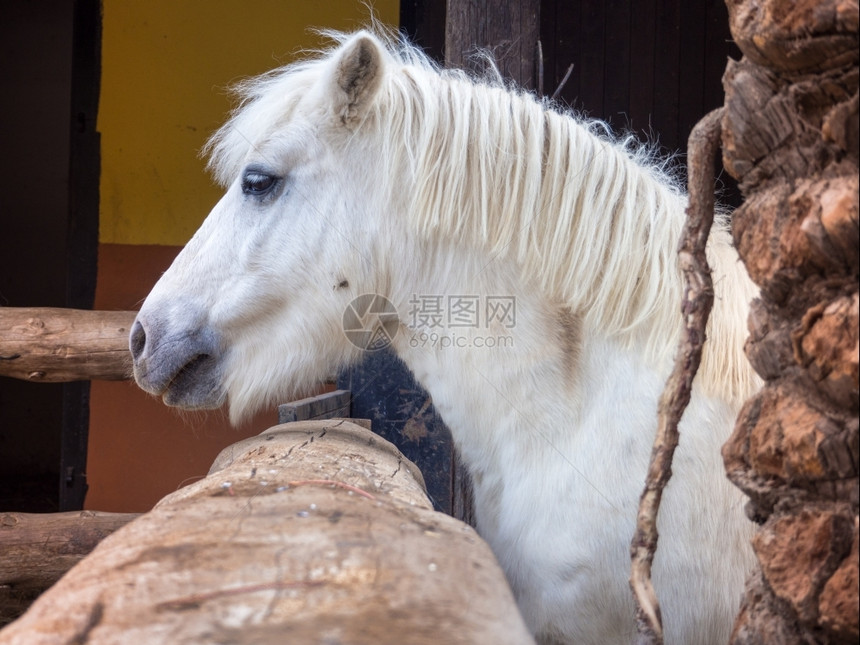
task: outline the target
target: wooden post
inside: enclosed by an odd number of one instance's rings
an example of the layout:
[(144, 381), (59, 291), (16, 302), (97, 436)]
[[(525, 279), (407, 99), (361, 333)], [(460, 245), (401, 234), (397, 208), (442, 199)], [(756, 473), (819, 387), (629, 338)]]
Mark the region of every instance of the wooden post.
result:
[(446, 63), (447, 67), (473, 68), (468, 57), (479, 48), (487, 49), (492, 53), (503, 77), (509, 79), (526, 88), (533, 89), (537, 87), (536, 54), (539, 40), (540, 10), (540, 0), (448, 0), (445, 43)]
[(0, 375), (36, 382), (62, 382), (97, 379), (110, 380), (123, 380), (131, 377), (131, 361), (128, 346), (128, 335), (136, 313), (131, 311), (96, 311), (56, 308), (0, 308)]
[(103, 540), (94, 551), (37, 600), (26, 614), (0, 632), (0, 645), (39, 643), (194, 642), (267, 643), (348, 642), (357, 645), (376, 643), (533, 643), (491, 550), (470, 527), (433, 509), (424, 491), (420, 471), (391, 444), (347, 419), (286, 423), (223, 450), (206, 477), (162, 499), (155, 508)]

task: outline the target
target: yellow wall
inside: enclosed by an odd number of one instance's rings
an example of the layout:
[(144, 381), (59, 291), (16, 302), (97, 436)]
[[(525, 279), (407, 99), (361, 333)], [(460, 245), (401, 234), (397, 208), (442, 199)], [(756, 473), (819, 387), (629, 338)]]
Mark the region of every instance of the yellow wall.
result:
[[(364, 4), (357, 0), (252, 0), (104, 0), (101, 92), (98, 128), (102, 136), (100, 243), (182, 245), (189, 239), (221, 194), (210, 180), (197, 154), (209, 135), (223, 122), (231, 102), (224, 90), (238, 79), (257, 74), (294, 60), (293, 54), (302, 48), (317, 47), (322, 43), (308, 28), (321, 27), (351, 30), (367, 24), (370, 13)], [(372, 5), (377, 20), (390, 25), (398, 25), (399, 7), (397, 0), (376, 0)]]

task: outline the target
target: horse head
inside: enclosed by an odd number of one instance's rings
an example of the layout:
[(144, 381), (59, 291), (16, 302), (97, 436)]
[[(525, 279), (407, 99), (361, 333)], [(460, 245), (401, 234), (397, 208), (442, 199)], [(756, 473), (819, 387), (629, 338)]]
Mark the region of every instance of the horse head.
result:
[(235, 421), (272, 398), (293, 395), (298, 388), (316, 382), (356, 356), (359, 350), (343, 333), (340, 321), (350, 301), (359, 294), (378, 291), (385, 275), (379, 239), (379, 213), (391, 206), (380, 202), (371, 170), (373, 160), (358, 155), (356, 142), (385, 73), (387, 52), (373, 36), (361, 32), (344, 41), (332, 56), (262, 80), (256, 92), (247, 93), (245, 103), (210, 142), (211, 164), (226, 193), (144, 302), (131, 331), (130, 342), (136, 382), (169, 405), (190, 409), (215, 408), (229, 400), (231, 417)]

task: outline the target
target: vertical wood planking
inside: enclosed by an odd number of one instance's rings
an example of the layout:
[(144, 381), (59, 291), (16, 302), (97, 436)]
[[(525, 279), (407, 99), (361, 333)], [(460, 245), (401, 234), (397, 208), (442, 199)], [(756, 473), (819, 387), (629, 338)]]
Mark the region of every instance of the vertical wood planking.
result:
[(471, 68), (470, 54), (477, 48), (488, 48), (493, 54), (502, 76), (513, 80), (524, 87), (535, 88), (535, 53), (539, 32), (540, 0), (448, 0), (445, 43), (446, 65), (453, 67)]
[(677, 145), (679, 149), (686, 147), (686, 142), (693, 127), (706, 112), (704, 104), (704, 84), (706, 3), (700, 0), (695, 2), (679, 2), (680, 13), (679, 50), (679, 87), (678, 106), (679, 110), (678, 131), (679, 141)]
[(559, 63), (559, 48), (561, 37), (556, 28), (557, 22), (557, 14), (559, 9), (557, 4), (547, 5), (541, 7), (539, 19), (539, 37), (541, 44), (542, 59), (540, 62), (543, 66), (543, 86), (538, 85), (536, 89), (539, 95), (551, 95), (557, 84), (555, 80)]
[(654, 129), (659, 136), (661, 145), (670, 150), (676, 150), (680, 141), (678, 124), (679, 110), (678, 102), (679, 92), (679, 75), (678, 64), (680, 56), (679, 44), (680, 38), (680, 9), (676, 0), (657, 0), (655, 8), (655, 60), (654, 71), (656, 84), (654, 97), (653, 116)]
[(630, 34), (629, 112), (631, 129), (641, 138), (653, 139), (652, 130), (652, 116), (655, 93), (655, 74), (654, 70), (656, 45), (655, 40), (655, 10), (656, 0), (642, 0), (638, 2), (631, 2)]
[(586, 1), (581, 4), (581, 16), (580, 31), (581, 43), (579, 61), (579, 72), (574, 68), (574, 74), (579, 80), (579, 105), (586, 114), (596, 117), (605, 116), (603, 99), (605, 78), (604, 71), (605, 22), (604, 17), (605, 7), (604, 3)]
[(422, 48), (424, 52), (440, 64), (445, 60), (444, 44), (446, 11), (445, 3), (437, 2), (430, 0), (400, 0), (400, 28), (408, 33), (411, 40)]
[(604, 113), (616, 132), (630, 130), (630, 109), (631, 33), (631, 8), (629, 0), (609, 0), (605, 5), (604, 72)]
[(574, 64), (574, 70), (557, 98), (558, 101), (577, 108), (581, 107), (580, 97), (580, 56), (582, 40), (581, 35), (581, 2), (577, 0), (566, 2), (544, 3), (541, 9), (541, 38), (544, 48), (545, 78), (544, 85), (544, 93), (549, 96), (555, 92), (565, 75), (569, 65)]

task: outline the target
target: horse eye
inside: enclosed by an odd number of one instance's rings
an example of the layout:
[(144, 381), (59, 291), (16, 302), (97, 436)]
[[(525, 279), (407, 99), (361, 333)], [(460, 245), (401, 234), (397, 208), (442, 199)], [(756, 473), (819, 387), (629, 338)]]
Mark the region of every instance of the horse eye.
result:
[(270, 193), (277, 183), (278, 178), (267, 173), (257, 170), (249, 170), (245, 172), (242, 181), (242, 190), (244, 194), (259, 197)]

